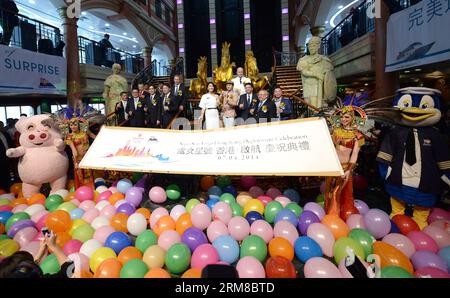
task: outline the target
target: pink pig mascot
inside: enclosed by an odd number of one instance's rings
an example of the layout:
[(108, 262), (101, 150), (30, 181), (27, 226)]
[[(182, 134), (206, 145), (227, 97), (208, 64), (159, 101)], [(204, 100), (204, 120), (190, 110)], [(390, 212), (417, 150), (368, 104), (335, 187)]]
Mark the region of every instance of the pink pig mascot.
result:
[(15, 125), (16, 129), (21, 133), (19, 141), (21, 146), (17, 148), (7, 150), (6, 155), (11, 158), (21, 158), (18, 165), (18, 169), (19, 175), (22, 181), (22, 189), (24, 197), (28, 198), (40, 191), (42, 184), (46, 183), (50, 183), (52, 192), (66, 188), (67, 177), (67, 173), (69, 165), (68, 158), (64, 150), (65, 145), (58, 128), (50, 115), (37, 115), (30, 117), (22, 117)]

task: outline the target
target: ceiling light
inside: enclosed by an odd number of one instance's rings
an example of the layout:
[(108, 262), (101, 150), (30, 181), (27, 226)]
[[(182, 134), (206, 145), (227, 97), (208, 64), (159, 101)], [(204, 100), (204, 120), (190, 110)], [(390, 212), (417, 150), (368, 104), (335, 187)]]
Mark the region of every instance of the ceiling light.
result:
[(133, 48), (136, 48), (138, 46), (134, 45), (133, 44)]
[(106, 23), (105, 26), (108, 27), (111, 25), (108, 23)]
[[(334, 22), (337, 17), (338, 16), (345, 10), (349, 7), (358, 2), (360, 0), (355, 0), (344, 6), (346, 7), (339, 8), (340, 10), (335, 14), (334, 14), (330, 20), (330, 23), (333, 28), (337, 26), (336, 25), (335, 22)], [(340, 7), (343, 5), (339, 6)]]
[(81, 12), (82, 15), (85, 16), (88, 14), (85, 12)]
[(417, 72), (419, 72), (423, 70), (419, 68), (414, 70)]
[(31, 4), (35, 4), (36, 3), (35, 0), (29, 0), (27, 1)]
[(326, 22), (325, 20), (325, 24), (328, 24), (329, 23), (328, 19)]
[(363, 85), (367, 86), (370, 84), (366, 83)]
[(344, 6), (343, 5), (339, 5), (338, 8), (338, 9), (342, 9)]
[(127, 36), (127, 33), (125, 32), (122, 34), (125, 36)]
[(120, 39), (120, 42), (123, 42), (123, 39)]
[(411, 73), (409, 72), (411, 71), (407, 70), (403, 73)]

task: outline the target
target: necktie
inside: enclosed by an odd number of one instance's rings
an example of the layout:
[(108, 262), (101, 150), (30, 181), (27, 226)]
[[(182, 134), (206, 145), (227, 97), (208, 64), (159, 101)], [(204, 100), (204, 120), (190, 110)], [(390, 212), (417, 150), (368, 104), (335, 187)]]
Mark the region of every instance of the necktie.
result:
[(410, 130), (410, 132), (409, 132), (406, 144), (406, 157), (405, 159), (408, 165), (412, 166), (413, 165), (417, 162), (416, 158), (415, 145), (415, 141), (414, 130)]
[(240, 84), (242, 84), (242, 78), (240, 76)]
[(249, 106), (251, 103), (251, 98), (249, 94), (247, 98), (248, 104)]
[(178, 94), (178, 84), (175, 88), (175, 94)]

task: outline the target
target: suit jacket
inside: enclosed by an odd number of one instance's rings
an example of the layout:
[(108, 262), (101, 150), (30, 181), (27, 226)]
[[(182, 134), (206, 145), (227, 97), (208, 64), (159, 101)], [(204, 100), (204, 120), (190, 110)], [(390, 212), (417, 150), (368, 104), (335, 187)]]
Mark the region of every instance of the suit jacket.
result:
[[(244, 94), (240, 96), (239, 102), (236, 108), (237, 117), (243, 119), (244, 121), (251, 117), (253, 117), (254, 116), (250, 114), (250, 110), (253, 109), (257, 110), (256, 109), (258, 103), (258, 99), (256, 95), (257, 94), (251, 94), (251, 103), (249, 104), (247, 100), (247, 94)], [(242, 103), (244, 105), (243, 109), (239, 108)]]
[(184, 108), (185, 110), (187, 107), (187, 103), (188, 93), (186, 88), (184, 84), (182, 83), (181, 83), (177, 94), (175, 94), (175, 85), (172, 86), (170, 92), (176, 99), (178, 102), (180, 106), (181, 104)]
[[(170, 123), (176, 115), (178, 113), (180, 104), (177, 97), (173, 96), (172, 93), (170, 93), (167, 100), (164, 103), (164, 93), (161, 99), (162, 103), (162, 107), (161, 122), (162, 128), (166, 128)], [(167, 106), (168, 110), (163, 109)]]
[(258, 122), (260, 122), (260, 119), (267, 119), (266, 122), (271, 122), (272, 119), (277, 118), (277, 112), (275, 103), (269, 98), (265, 101), (266, 102), (260, 104), (260, 102), (259, 101), (257, 106), (256, 106), (254, 114)]
[(154, 128), (158, 127), (157, 126), (157, 121), (161, 121), (162, 113), (162, 105), (163, 101), (161, 97), (157, 94), (153, 94), (153, 100), (152, 97), (149, 93), (146, 97), (147, 115), (146, 120), (147, 118), (147, 127)]
[[(125, 117), (126, 111), (122, 103), (122, 101), (116, 104), (116, 106), (115, 113), (117, 117), (117, 123), (118, 125), (125, 122), (125, 120), (128, 120)], [(128, 124), (127, 122), (126, 124)]]
[[(144, 107), (145, 109), (146, 104), (145, 100), (140, 98), (138, 102), (138, 106), (136, 110), (133, 98), (129, 98), (127, 104), (126, 111), (129, 116), (129, 123), (131, 127), (145, 127), (145, 112)], [(131, 115), (129, 114), (131, 111)]]

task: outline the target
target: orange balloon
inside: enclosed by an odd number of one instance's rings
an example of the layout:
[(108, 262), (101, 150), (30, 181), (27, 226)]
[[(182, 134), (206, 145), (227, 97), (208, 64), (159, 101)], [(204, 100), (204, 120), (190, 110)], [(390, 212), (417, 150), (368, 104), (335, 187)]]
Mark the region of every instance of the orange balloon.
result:
[(140, 214), (144, 215), (144, 216), (147, 220), (148, 221), (151, 215), (151, 211), (149, 209), (145, 208), (140, 208), (136, 210), (136, 213), (140, 213)]
[(66, 243), (72, 239), (72, 237), (68, 234), (70, 233), (64, 232), (59, 232), (57, 233), (56, 234), (56, 243), (59, 247), (63, 248)]
[(18, 195), (22, 190), (22, 184), (20, 183), (17, 183), (13, 184), (10, 188), (10, 192), (16, 195)]
[(117, 193), (113, 193), (108, 199), (111, 204), (112, 205), (116, 205), (114, 204), (121, 200), (125, 199), (125, 195), (119, 192), (115, 192)]
[(38, 193), (33, 195), (29, 198), (27, 198), (27, 203), (28, 205), (39, 204), (45, 204), (45, 199), (46, 199), (45, 195)]
[(183, 278), (201, 278), (202, 270), (198, 268), (192, 268), (188, 270), (180, 277)]
[(120, 276), (120, 272), (122, 268), (122, 264), (116, 259), (106, 259), (99, 265), (94, 275), (94, 278), (119, 278)]
[(125, 265), (129, 260), (134, 259), (142, 259), (142, 254), (139, 249), (135, 248), (137, 247), (130, 246), (125, 248), (119, 253), (118, 257), (118, 261), (123, 265)]
[(190, 215), (189, 213), (184, 213), (177, 220), (175, 229), (181, 236), (184, 232), (184, 231), (193, 226)]
[(0, 189), (0, 195), (6, 194), (6, 191), (2, 189)]
[(339, 217), (335, 215), (325, 215), (322, 220), (322, 224), (323, 224), (329, 228), (333, 235), (335, 239), (336, 240), (337, 240), (342, 237), (346, 237), (350, 231), (350, 230), (346, 223)]
[(290, 261), (292, 261), (294, 257), (294, 249), (290, 242), (286, 239), (281, 237), (276, 237), (269, 241), (269, 253), (271, 257), (280, 256), (284, 257)]
[(144, 277), (145, 278), (171, 278), (170, 274), (165, 270), (160, 268), (152, 268), (154, 269), (150, 269)]
[(391, 266), (395, 266), (400, 267), (412, 274), (414, 272), (412, 264), (406, 255), (405, 255), (399, 250), (391, 245), (384, 242), (377, 241), (373, 245), (373, 253), (379, 256), (381, 263), (381, 268)]
[(168, 215), (164, 215), (166, 216), (163, 216), (158, 220), (153, 228), (153, 230), (157, 236), (160, 236), (164, 231), (171, 230), (175, 230), (175, 223), (173, 219)]
[(56, 210), (48, 215), (45, 222), (47, 228), (56, 233), (61, 232), (65, 232), (70, 230), (72, 223), (71, 218), (69, 213), (63, 210)]
[(21, 197), (19, 199), (19, 197), (16, 199), (11, 201), (10, 206), (13, 208), (19, 205), (23, 204), (27, 204), (27, 200), (25, 198)]
[(117, 213), (111, 218), (110, 225), (117, 231), (125, 232), (126, 233), (128, 232), (127, 225), (128, 215), (123, 213)]
[(86, 270), (82, 270), (80, 273), (79, 278), (93, 278), (93, 274), (90, 271)]
[(4, 234), (5, 232), (5, 225), (2, 223), (0, 223), (0, 235)]
[(214, 186), (215, 185), (215, 181), (214, 177), (210, 176), (204, 176), (201, 178), (200, 185), (202, 190), (204, 191), (208, 191), (210, 187)]
[(72, 193), (67, 194), (65, 198), (64, 199), (65, 202), (68, 202), (74, 199), (75, 199), (75, 192), (70, 192)]

